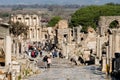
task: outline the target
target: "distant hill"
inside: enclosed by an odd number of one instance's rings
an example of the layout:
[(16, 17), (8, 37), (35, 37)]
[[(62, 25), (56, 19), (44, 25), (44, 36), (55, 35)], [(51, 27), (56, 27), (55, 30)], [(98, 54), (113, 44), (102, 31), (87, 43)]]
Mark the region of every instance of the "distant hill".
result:
[(27, 14), (25, 13), (30, 14), (34, 14), (34, 13), (42, 16), (43, 20), (45, 19), (46, 21), (46, 19), (49, 20), (53, 17), (55, 16), (59, 16), (63, 19), (70, 20), (72, 14), (77, 10), (83, 6), (77, 5), (49, 5), (45, 4), (47, 5), (41, 5), (35, 4), (33, 5), (0, 5), (0, 17), (3, 18), (10, 17), (11, 14)]
[(47, 5), (49, 4), (41, 5), (36, 4), (32, 5), (22, 5), (18, 4), (20, 5), (0, 5), (0, 8), (21, 8), (19, 9), (24, 8), (43, 8), (56, 7), (69, 8), (80, 8), (82, 6), (79, 5), (74, 5), (76, 4), (71, 5), (73, 4), (69, 5)]

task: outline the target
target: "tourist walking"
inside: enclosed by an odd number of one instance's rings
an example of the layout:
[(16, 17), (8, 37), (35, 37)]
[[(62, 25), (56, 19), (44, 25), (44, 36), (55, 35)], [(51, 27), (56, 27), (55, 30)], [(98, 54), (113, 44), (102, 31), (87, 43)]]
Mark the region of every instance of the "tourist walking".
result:
[(43, 60), (45, 67), (46, 68), (47, 68), (48, 58), (48, 56), (46, 54), (43, 59)]
[(47, 59), (47, 68), (50, 68), (51, 63), (52, 63), (50, 55)]
[(59, 51), (59, 58), (63, 58), (63, 53), (62, 55), (61, 51)]
[(40, 51), (40, 57), (42, 57), (42, 51)]

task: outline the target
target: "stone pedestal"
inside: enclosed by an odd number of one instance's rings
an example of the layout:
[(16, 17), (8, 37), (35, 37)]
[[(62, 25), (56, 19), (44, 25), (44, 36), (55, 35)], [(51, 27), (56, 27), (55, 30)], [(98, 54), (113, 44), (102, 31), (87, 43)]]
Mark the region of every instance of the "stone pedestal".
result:
[(16, 74), (14, 70), (12, 73), (12, 80), (16, 80)]
[(95, 65), (99, 65), (99, 60), (96, 56), (95, 59)]
[(68, 46), (66, 44), (66, 59), (68, 59)]
[(112, 57), (110, 60), (110, 69), (109, 71), (111, 74), (112, 70)]
[(102, 72), (106, 72), (106, 57), (102, 57)]
[(6, 43), (5, 54), (5, 65), (7, 66), (11, 64), (11, 37), (10, 36), (6, 36), (6, 41), (5, 45)]

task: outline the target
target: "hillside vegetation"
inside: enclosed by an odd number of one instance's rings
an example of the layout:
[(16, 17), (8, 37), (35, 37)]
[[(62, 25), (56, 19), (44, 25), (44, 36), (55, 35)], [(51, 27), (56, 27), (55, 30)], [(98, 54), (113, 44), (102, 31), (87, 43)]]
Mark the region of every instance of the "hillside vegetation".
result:
[(70, 27), (75, 27), (80, 25), (84, 26), (83, 27), (82, 31), (85, 32), (87, 32), (87, 28), (90, 26), (94, 28), (95, 30), (97, 28), (100, 15), (101, 16), (120, 16), (120, 5), (116, 4), (107, 4), (105, 5), (100, 6), (94, 5), (88, 6), (81, 8), (74, 13), (71, 18)]

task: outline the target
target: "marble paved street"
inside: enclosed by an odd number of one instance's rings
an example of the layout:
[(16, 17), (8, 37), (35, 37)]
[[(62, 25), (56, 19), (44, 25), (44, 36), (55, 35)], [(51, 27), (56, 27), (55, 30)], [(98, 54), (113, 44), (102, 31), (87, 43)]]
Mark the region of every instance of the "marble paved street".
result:
[(104, 74), (100, 71), (96, 69), (99, 67), (91, 66), (73, 66), (69, 64), (66, 65), (66, 64), (55, 61), (54, 62), (50, 69), (41, 69), (43, 72), (41, 74), (35, 75), (31, 77), (27, 78), (30, 80), (110, 80), (112, 79), (108, 79), (105, 74)]

